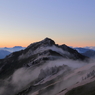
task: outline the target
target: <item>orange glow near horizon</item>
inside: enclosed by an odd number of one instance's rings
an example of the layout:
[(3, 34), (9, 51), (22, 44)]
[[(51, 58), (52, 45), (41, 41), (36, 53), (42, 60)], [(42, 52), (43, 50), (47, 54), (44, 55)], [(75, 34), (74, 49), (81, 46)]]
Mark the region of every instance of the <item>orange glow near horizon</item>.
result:
[(95, 46), (93, 44), (89, 43), (72, 43), (68, 42), (70, 43), (61, 43), (58, 45), (66, 44), (67, 46), (78, 47), (82, 47), (91, 46)]
[[(1, 4), (0, 9), (0, 33), (0, 47), (8, 47), (21, 46), (26, 47), (32, 43), (40, 41), (47, 37), (50, 38), (56, 42), (54, 43), (61, 45), (61, 44), (65, 44), (69, 46), (76, 47), (95, 46), (95, 5), (95, 0), (92, 0), (89, 4), (89, 1), (85, 2), (84, 0), (73, 0), (73, 3), (69, 2), (68, 1), (68, 0), (28, 0), (26, 4), (26, 0), (17, 0), (5, 0), (1, 0), (0, 3)], [(68, 6), (69, 4), (69, 8)]]
[[(26, 44), (26, 43), (14, 43), (15, 44), (7, 43), (7, 44), (1, 44), (0, 47), (3, 48), (3, 47), (8, 47), (10, 48), (15, 46), (22, 46), (22, 47), (27, 47), (29, 45), (29, 43)], [(30, 43), (30, 44), (32, 44)]]
[[(37, 42), (39, 41), (25, 41), (27, 42), (23, 41), (25, 42), (6, 42), (8, 43), (5, 42), (1, 44), (0, 45), (1, 48), (6, 47), (10, 47), (19, 46), (26, 47), (32, 43)], [(62, 42), (56, 41), (55, 42), (55, 43), (60, 45), (65, 44), (68, 46), (76, 47), (80, 47), (93, 46), (93, 43), (78, 43), (70, 42), (66, 42), (62, 41), (64, 42), (60, 41)]]

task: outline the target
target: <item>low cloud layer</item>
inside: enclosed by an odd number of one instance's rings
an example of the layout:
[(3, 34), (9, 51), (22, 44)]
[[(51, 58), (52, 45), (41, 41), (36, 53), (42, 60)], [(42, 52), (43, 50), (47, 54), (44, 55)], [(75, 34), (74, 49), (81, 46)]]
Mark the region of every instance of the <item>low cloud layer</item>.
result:
[(21, 90), (25, 89), (23, 88), (25, 87), (30, 83), (36, 79), (37, 79), (40, 73), (41, 68), (42, 69), (45, 70), (46, 68), (50, 68), (55, 66), (59, 67), (57, 66), (62, 66), (63, 64), (66, 65), (72, 69), (74, 69), (79, 68), (88, 64), (90, 64), (94, 62), (94, 60), (92, 61), (90, 61), (90, 63), (83, 62), (76, 60), (78, 61), (63, 59), (60, 60), (50, 61), (46, 63), (44, 63), (44, 64), (37, 67), (36, 68), (34, 67), (25, 68), (21, 68), (15, 71), (13, 75), (12, 75), (10, 79), (11, 80), (7, 79), (0, 82), (1, 83), (3, 84), (0, 86), (0, 95), (13, 95)]

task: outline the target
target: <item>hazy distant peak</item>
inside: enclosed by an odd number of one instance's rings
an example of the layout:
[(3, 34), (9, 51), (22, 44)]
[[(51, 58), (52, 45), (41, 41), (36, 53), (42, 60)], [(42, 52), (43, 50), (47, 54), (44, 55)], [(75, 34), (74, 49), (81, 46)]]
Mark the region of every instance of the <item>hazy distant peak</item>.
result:
[(9, 49), (6, 47), (4, 47), (4, 49)]
[(83, 48), (95, 50), (95, 46), (87, 46)]

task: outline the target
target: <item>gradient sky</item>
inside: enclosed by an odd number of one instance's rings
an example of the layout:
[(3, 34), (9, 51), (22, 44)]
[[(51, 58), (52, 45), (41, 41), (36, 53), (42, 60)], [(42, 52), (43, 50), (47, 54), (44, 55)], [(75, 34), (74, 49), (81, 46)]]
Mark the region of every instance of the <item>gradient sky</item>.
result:
[(52, 38), (58, 44), (66, 44), (69, 46), (82, 46), (80, 47), (87, 46), (95, 46), (95, 0), (0, 0), (0, 47), (4, 47), (23, 46), (27, 46), (31, 43), (42, 40), (43, 39), (46, 37)]

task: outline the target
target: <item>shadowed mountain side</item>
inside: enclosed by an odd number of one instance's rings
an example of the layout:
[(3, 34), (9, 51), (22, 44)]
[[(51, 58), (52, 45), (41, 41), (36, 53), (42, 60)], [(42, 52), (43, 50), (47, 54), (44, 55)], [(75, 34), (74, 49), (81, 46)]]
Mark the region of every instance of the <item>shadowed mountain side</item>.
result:
[(79, 57), (82, 61), (83, 60), (85, 59), (84, 55), (81, 54), (77, 52), (78, 51), (69, 47), (64, 44), (60, 46), (64, 51), (68, 51), (71, 55), (72, 54), (73, 57), (75, 57), (75, 59), (79, 59)]
[(4, 78), (9, 76), (9, 75), (13, 74), (14, 71), (19, 68), (24, 67), (36, 65), (38, 65), (36, 64), (41, 65), (43, 63), (44, 63), (49, 60), (55, 60), (60, 58), (64, 58), (76, 60), (84, 60), (88, 57), (86, 57), (80, 54), (75, 50), (74, 50), (69, 47), (65, 45), (60, 46), (56, 44), (55, 43), (54, 41), (48, 38), (45, 38), (44, 40), (34, 43), (28, 46), (25, 50), (20, 50), (22, 51), (15, 52), (9, 55), (4, 59), (0, 61), (0, 78)]

